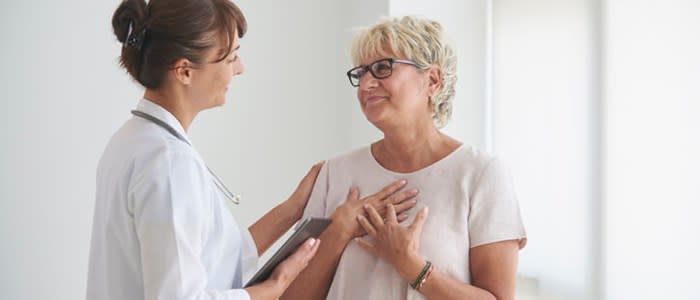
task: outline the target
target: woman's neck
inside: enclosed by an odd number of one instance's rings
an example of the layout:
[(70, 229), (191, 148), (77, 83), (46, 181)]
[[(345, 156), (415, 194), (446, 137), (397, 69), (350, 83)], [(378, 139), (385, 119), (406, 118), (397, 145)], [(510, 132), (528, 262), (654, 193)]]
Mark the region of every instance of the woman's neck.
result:
[(159, 90), (147, 89), (144, 95), (144, 98), (157, 104), (165, 109), (173, 115), (178, 120), (185, 131), (186, 132), (199, 111), (193, 108), (190, 101), (180, 93), (176, 91)]
[(371, 146), (372, 153), (376, 160), (384, 167), (389, 170), (402, 173), (410, 173), (424, 168), (440, 160), (448, 155), (461, 145), (459, 142), (443, 134), (433, 125), (432, 121), (426, 125), (408, 126), (383, 130), (384, 134), (384, 138)]

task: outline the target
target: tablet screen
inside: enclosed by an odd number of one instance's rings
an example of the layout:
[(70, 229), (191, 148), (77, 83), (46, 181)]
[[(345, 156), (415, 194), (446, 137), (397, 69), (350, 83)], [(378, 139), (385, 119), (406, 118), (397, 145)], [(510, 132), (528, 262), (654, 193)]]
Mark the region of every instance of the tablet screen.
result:
[(246, 287), (260, 283), (268, 279), (278, 264), (295, 252), (300, 245), (309, 238), (317, 238), (327, 227), (331, 223), (331, 219), (319, 218), (306, 218), (292, 235), (268, 261), (263, 266), (251, 279), (245, 286)]

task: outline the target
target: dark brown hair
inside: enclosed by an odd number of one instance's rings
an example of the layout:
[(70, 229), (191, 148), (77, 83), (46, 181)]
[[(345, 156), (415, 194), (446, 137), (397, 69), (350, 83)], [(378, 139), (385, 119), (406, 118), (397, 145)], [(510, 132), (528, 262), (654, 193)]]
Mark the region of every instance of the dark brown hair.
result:
[[(150, 0), (148, 4), (143, 0), (124, 0), (115, 11), (112, 20), (113, 30), (118, 40), (124, 45), (121, 50), (120, 63), (134, 79), (147, 88), (159, 88), (167, 72), (177, 60), (185, 58), (195, 63), (204, 63), (204, 57), (207, 50), (214, 46), (219, 38), (226, 35), (228, 43), (227, 51), (218, 60), (222, 60), (231, 52), (236, 32), (242, 38), (247, 29), (247, 23), (244, 16), (238, 7), (228, 0)], [(140, 33), (140, 45), (131, 47), (126, 39)]]

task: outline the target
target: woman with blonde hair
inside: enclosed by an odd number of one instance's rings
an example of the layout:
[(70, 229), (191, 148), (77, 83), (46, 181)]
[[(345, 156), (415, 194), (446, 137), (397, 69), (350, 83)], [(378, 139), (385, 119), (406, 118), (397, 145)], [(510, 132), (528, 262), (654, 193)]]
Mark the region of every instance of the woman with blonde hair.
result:
[[(401, 221), (394, 217), (395, 206), (387, 204), (387, 218), (382, 217), (372, 206), (365, 206), (366, 214), (358, 216), (356, 223), (342, 231), (324, 233), (318, 253), (285, 293), (287, 299), (514, 299), (518, 252), (525, 244), (526, 237), (510, 178), (502, 162), (485, 153), (451, 138), (439, 130), (450, 120), (455, 91), (457, 55), (446, 41), (440, 23), (412, 17), (391, 19), (357, 33), (352, 46), (352, 59), (355, 66), (347, 72), (351, 85), (357, 88), (358, 103), (368, 121), (383, 133), (383, 138), (369, 145), (331, 159), (322, 167), (303, 216), (327, 216), (345, 202), (344, 192), (353, 188), (349, 201), (386, 183), (400, 179), (408, 180), (405, 191), (417, 195), (418, 209), (406, 213), (408, 225), (400, 225)], [(334, 235), (336, 240), (323, 239), (325, 235)]]

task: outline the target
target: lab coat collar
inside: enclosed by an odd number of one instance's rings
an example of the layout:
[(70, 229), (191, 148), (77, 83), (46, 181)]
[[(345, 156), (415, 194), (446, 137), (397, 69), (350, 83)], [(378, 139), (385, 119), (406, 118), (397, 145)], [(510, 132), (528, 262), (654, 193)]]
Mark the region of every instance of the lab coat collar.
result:
[(177, 131), (191, 146), (192, 144), (184, 129), (181, 124), (174, 115), (159, 105), (147, 99), (143, 98), (138, 102), (136, 109), (137, 110), (150, 115), (164, 122), (170, 126)]

